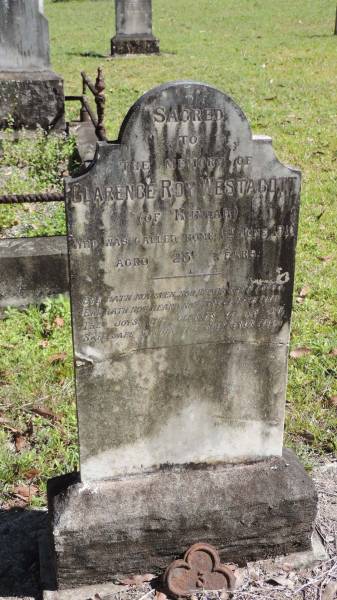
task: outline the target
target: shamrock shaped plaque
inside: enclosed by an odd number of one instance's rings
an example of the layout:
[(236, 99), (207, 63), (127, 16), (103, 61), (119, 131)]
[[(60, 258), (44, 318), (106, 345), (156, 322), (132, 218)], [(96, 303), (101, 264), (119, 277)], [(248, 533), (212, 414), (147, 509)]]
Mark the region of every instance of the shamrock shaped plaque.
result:
[(204, 543), (196, 543), (189, 548), (185, 554), (183, 559), (175, 560), (171, 564), (166, 570), (164, 576), (164, 581), (168, 591), (172, 597), (179, 598), (186, 598), (197, 592), (204, 590), (222, 590), (229, 591), (234, 589), (235, 581), (235, 577), (232, 570), (227, 566), (220, 563), (220, 558), (216, 549), (211, 545)]

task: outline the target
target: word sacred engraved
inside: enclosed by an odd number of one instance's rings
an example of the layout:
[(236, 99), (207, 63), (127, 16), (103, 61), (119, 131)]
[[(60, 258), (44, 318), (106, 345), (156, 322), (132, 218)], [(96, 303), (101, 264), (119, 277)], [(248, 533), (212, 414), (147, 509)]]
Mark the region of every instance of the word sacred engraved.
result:
[(164, 107), (159, 106), (153, 110), (153, 120), (157, 123), (172, 123), (187, 122), (220, 121), (225, 119), (225, 115), (223, 110), (219, 108), (193, 108), (183, 107), (175, 109), (167, 109)]

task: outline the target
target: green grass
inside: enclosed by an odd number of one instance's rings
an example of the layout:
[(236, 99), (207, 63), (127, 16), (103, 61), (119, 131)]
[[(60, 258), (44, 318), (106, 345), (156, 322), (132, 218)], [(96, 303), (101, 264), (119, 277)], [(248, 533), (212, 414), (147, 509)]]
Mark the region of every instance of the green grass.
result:
[[(3, 134), (1, 146), (0, 167), (0, 184), (1, 194), (20, 194), (61, 191), (63, 190), (63, 178), (68, 172), (69, 165), (73, 162), (75, 140), (71, 137), (67, 138), (63, 135), (47, 135), (41, 130), (37, 131), (35, 137), (28, 135), (22, 135), (19, 140), (13, 141), (13, 133), (10, 129)], [(0, 237), (11, 236), (19, 230), (19, 235), (27, 237), (42, 235), (58, 235), (65, 234), (65, 228), (64, 207), (62, 203), (52, 203), (47, 206), (40, 204), (24, 204), (19, 206), (7, 205), (0, 208)], [(13, 232), (7, 230), (14, 227)]]
[[(153, 0), (154, 33), (160, 38), (161, 56), (105, 59), (114, 30), (113, 2), (109, 0), (72, 0), (57, 3), (46, 0), (46, 9), (51, 32), (53, 69), (64, 76), (66, 94), (81, 92), (80, 72), (83, 68), (94, 79), (98, 65), (103, 65), (106, 81), (108, 134), (111, 139), (116, 138), (121, 123), (130, 105), (146, 90), (163, 82), (176, 79), (194, 79), (212, 84), (228, 93), (244, 110), (254, 132), (271, 135), (277, 155), (282, 162), (301, 168), (303, 176), (291, 347), (308, 347), (311, 352), (298, 359), (290, 358), (286, 424), (286, 443), (293, 445), (307, 465), (314, 453), (336, 452), (337, 408), (332, 406), (331, 398), (336, 395), (336, 358), (329, 353), (337, 347), (336, 272), (337, 113), (336, 108), (337, 66), (337, 36), (333, 36), (336, 1), (283, 0), (277, 3), (271, 0), (170, 0)], [(38, 465), (37, 483), (42, 494), (33, 498), (34, 503), (42, 502), (46, 477), (72, 468), (76, 460), (75, 412), (72, 387), (70, 322), (67, 305), (59, 301), (52, 310), (62, 310), (65, 322), (62, 328), (52, 327), (46, 338), (44, 333), (45, 311), (32, 308), (23, 313), (11, 310), (1, 326), (0, 339), (5, 357), (6, 384), (0, 386), (1, 410), (15, 429), (24, 430), (32, 417), (35, 432), (26, 449), (16, 452), (11, 431), (4, 429), (3, 461), (6, 466), (6, 493), (10, 495), (13, 484), (27, 482), (26, 465)], [(33, 167), (28, 169), (34, 151), (17, 144), (18, 160), (8, 148), (5, 161), (19, 169), (22, 160), (26, 166), (26, 179), (22, 180), (17, 171), (7, 191), (27, 191), (32, 184), (35, 189), (60, 189), (62, 171), (72, 152), (71, 142), (55, 142), (46, 140), (45, 150), (37, 154)], [(59, 206), (57, 215), (24, 215), (24, 211), (15, 209), (7, 219), (27, 222), (28, 234), (64, 232), (63, 214)], [(52, 423), (29, 412), (44, 397), (43, 403), (57, 413), (61, 420)], [(65, 362), (50, 364), (47, 356), (67, 349)], [(297, 302), (297, 296), (303, 285), (311, 288), (302, 303)], [(68, 117), (77, 115), (78, 108), (72, 103), (68, 108)], [(45, 338), (50, 342), (46, 349), (38, 346)], [(333, 256), (333, 260), (320, 260), (327, 256)], [(2, 227), (6, 217), (0, 216)]]
[[(21, 312), (15, 309), (9, 309), (1, 325), (0, 334), (1, 367), (0, 374), (0, 422), (2, 426), (0, 433), (0, 480), (4, 485), (1, 498), (6, 502), (10, 498), (14, 487), (21, 484), (27, 485), (31, 483), (39, 488), (39, 494), (32, 496), (32, 505), (43, 504), (47, 478), (75, 468), (78, 460), (76, 442), (77, 429), (74, 402), (73, 369), (69, 303), (61, 297), (52, 301), (48, 300), (39, 307), (33, 307)], [(15, 440), (19, 437), (25, 445), (22, 449), (16, 447)], [(49, 412), (45, 415), (36, 414), (36, 409)], [(30, 473), (33, 468), (37, 473)]]

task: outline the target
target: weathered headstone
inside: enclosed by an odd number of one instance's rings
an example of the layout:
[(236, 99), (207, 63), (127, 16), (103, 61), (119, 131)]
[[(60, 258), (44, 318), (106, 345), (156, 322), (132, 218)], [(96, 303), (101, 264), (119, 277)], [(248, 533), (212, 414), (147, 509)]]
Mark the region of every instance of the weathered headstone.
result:
[(111, 41), (111, 55), (136, 54), (150, 54), (159, 52), (159, 43), (152, 33), (152, 0), (115, 0), (116, 22), (116, 34)]
[(38, 124), (45, 129), (59, 129), (64, 127), (64, 105), (63, 80), (50, 69), (48, 23), (43, 14), (43, 0), (0, 0), (0, 127), (6, 127), (11, 121), (16, 129), (20, 127), (35, 128)]
[(7, 307), (21, 307), (42, 302), (47, 297), (69, 292), (67, 245), (65, 236), (43, 237), (0, 239), (0, 317)]
[(288, 349), (301, 174), (276, 160), (269, 137), (252, 136), (246, 117), (228, 96), (208, 85), (176, 81), (147, 92), (129, 111), (116, 143), (100, 143), (91, 169), (65, 184), (69, 238), (70, 272), (82, 483), (72, 477), (51, 482), (49, 490), (60, 586), (80, 582), (99, 581), (121, 572), (153, 572), (165, 566), (195, 542), (209, 542), (221, 550), (222, 559), (240, 561), (308, 548), (316, 506), (314, 487), (295, 457), (288, 451), (282, 456)]

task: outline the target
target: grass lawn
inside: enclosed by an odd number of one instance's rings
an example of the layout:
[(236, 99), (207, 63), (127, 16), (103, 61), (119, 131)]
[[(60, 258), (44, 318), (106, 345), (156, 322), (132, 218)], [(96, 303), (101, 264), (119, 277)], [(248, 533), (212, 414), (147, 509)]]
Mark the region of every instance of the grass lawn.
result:
[[(308, 466), (313, 453), (331, 453), (337, 450), (337, 374), (336, 243), (337, 219), (336, 201), (337, 185), (337, 36), (333, 36), (336, 0), (282, 0), (277, 3), (271, 0), (170, 0), (153, 0), (154, 33), (160, 38), (161, 56), (126, 57), (110, 60), (106, 58), (114, 29), (113, 0), (71, 0), (60, 2), (45, 1), (46, 14), (49, 20), (53, 69), (64, 76), (66, 94), (80, 93), (80, 71), (85, 70), (93, 79), (98, 65), (103, 65), (106, 82), (108, 135), (115, 138), (123, 118), (131, 104), (146, 90), (165, 81), (184, 79), (204, 81), (228, 93), (244, 110), (254, 132), (272, 135), (277, 155), (282, 162), (302, 168), (303, 182), (291, 346), (292, 350), (303, 348), (289, 360), (289, 380), (287, 400), (286, 442), (294, 447)], [(69, 307), (66, 300), (58, 299), (39, 308), (33, 307), (22, 313), (11, 309), (0, 326), (1, 369), (0, 374), (0, 481), (5, 482), (1, 500), (6, 504), (21, 503), (43, 504), (46, 478), (73, 469), (77, 462), (75, 409), (73, 385)], [(0, 180), (8, 192), (59, 189), (74, 147), (71, 140), (46, 139), (41, 134), (37, 141), (24, 141), (17, 144), (6, 143), (0, 165)], [(4, 235), (6, 228), (22, 224), (26, 235), (65, 233), (62, 205), (51, 213), (16, 207), (0, 208), (0, 235)], [(75, 115), (77, 109), (71, 104), (68, 116)]]

